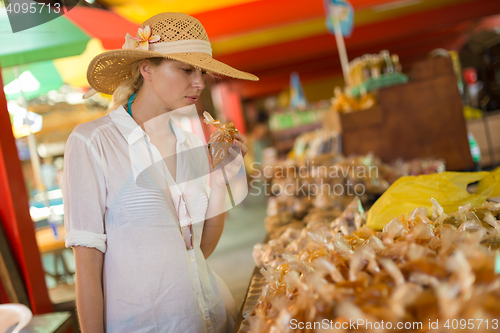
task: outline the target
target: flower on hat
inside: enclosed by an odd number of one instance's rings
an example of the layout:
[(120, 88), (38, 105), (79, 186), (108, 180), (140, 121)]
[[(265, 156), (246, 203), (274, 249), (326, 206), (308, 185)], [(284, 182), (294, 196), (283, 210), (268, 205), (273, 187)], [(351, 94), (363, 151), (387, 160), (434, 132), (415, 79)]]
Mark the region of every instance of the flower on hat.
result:
[[(138, 31), (138, 37), (130, 37), (130, 39), (140, 41), (139, 44), (138, 48), (144, 50), (148, 50), (149, 48), (149, 43), (153, 43), (158, 41), (160, 40), (160, 36), (151, 34), (151, 29), (149, 25), (147, 25), (143, 28), (139, 28)], [(124, 44), (127, 44), (127, 40), (126, 43)]]
[(128, 32), (125, 37), (125, 42), (122, 47), (122, 49), (135, 49), (135, 41), (131, 39), (133, 38)]

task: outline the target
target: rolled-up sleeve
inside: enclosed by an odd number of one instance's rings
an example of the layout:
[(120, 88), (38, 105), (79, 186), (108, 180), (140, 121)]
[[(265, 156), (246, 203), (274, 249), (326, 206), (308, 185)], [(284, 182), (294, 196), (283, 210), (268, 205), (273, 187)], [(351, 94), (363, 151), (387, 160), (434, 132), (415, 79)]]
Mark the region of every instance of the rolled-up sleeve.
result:
[(80, 246), (95, 248), (104, 253), (106, 252), (106, 239), (104, 221), (106, 206), (106, 186), (103, 168), (103, 161), (95, 135), (88, 138), (75, 130), (68, 139), (65, 149), (63, 177), (63, 187), (64, 220), (66, 232), (65, 243), (66, 247)]

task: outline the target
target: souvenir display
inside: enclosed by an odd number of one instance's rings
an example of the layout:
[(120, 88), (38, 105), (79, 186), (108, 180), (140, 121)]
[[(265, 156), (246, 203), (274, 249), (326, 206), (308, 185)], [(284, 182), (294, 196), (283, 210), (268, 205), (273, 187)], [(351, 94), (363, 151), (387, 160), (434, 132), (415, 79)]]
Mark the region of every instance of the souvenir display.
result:
[[(360, 156), (345, 157), (340, 154), (332, 153), (318, 155), (313, 158), (305, 160), (282, 160), (272, 167), (272, 177), (265, 182), (270, 186), (267, 212), (268, 216), (265, 221), (266, 230), (272, 238), (281, 235), (288, 227), (303, 228), (310, 215), (321, 213), (326, 214), (334, 218), (340, 215), (350, 201), (357, 197), (367, 207), (395, 181), (402, 176), (437, 173), (445, 171), (444, 161), (429, 159), (422, 159), (405, 162), (397, 161), (392, 165), (385, 164), (378, 158), (371, 154)], [(304, 142), (295, 145), (311, 146), (315, 133), (307, 133), (297, 139)], [(325, 133), (319, 132), (318, 139), (325, 137)], [(306, 156), (310, 151), (307, 147), (305, 151)]]
[(319, 130), (304, 133), (298, 136), (295, 140), (293, 148), (293, 157), (296, 159), (304, 159), (309, 160), (321, 156), (331, 154), (338, 154), (341, 150), (341, 141), (340, 134), (334, 131), (329, 131), (325, 129), (319, 129)]
[(266, 281), (256, 305), (248, 319), (251, 333), (268, 332), (312, 332), (321, 329), (343, 332), (349, 331), (346, 322), (357, 323), (353, 331), (372, 332), (375, 324), (379, 331), (398, 327), (407, 332), (430, 331), (439, 320), (439, 327), (459, 328), (477, 319), (489, 324), (475, 327), (477, 332), (493, 331), (500, 323), (500, 262), (497, 250), (500, 246), (500, 204), (488, 202), (479, 207), (461, 206), (458, 212), (447, 215), (435, 200), (432, 217), (428, 218), (426, 209), (417, 208), (406, 217), (398, 217), (388, 223), (380, 233), (365, 227), (365, 214), (357, 197), (337, 219), (311, 219), (303, 229), (288, 228), (282, 235), (265, 244), (256, 244), (254, 251), (254, 259)]
[(383, 50), (378, 54), (366, 54), (351, 61), (349, 65), (351, 81), (353, 86), (358, 86), (370, 79), (377, 79), (384, 75), (391, 75), (400, 74), (402, 71), (402, 67), (397, 54), (392, 54), (387, 50)]
[(349, 75), (351, 84), (345, 92), (353, 99), (369, 95), (371, 95), (370, 92), (386, 87), (407, 83), (410, 79), (402, 73), (402, 67), (398, 54), (392, 54), (387, 50), (383, 50), (376, 54), (366, 54), (361, 57), (356, 58), (349, 63)]
[(368, 93), (364, 89), (359, 97), (354, 97), (351, 93), (349, 89), (347, 89), (343, 92), (339, 86), (334, 89), (334, 96), (332, 99), (332, 110), (337, 112), (344, 113), (368, 109), (373, 107), (377, 105), (377, 99), (376, 95), (372, 93)]

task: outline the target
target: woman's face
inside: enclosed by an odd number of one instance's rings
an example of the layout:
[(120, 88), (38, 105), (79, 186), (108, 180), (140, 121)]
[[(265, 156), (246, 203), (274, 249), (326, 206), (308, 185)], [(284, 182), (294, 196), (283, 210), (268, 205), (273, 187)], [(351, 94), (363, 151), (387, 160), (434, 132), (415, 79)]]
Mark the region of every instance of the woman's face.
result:
[(205, 72), (192, 66), (176, 60), (163, 59), (159, 66), (150, 66), (151, 79), (149, 87), (161, 103), (163, 107), (170, 111), (196, 103), (196, 102), (205, 86)]

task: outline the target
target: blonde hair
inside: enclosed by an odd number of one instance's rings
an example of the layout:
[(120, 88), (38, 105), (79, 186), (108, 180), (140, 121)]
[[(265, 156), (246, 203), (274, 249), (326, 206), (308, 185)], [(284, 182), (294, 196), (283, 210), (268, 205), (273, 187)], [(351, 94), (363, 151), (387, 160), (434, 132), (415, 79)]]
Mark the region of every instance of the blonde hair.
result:
[(121, 106), (125, 106), (129, 99), (132, 94), (137, 92), (141, 87), (143, 83), (143, 77), (140, 71), (140, 66), (143, 61), (148, 61), (154, 66), (158, 66), (162, 62), (164, 58), (158, 57), (152, 58), (142, 59), (131, 64), (130, 67), (131, 75), (127, 79), (123, 80), (115, 90), (112, 96), (111, 102), (109, 106), (109, 110), (114, 110)]

